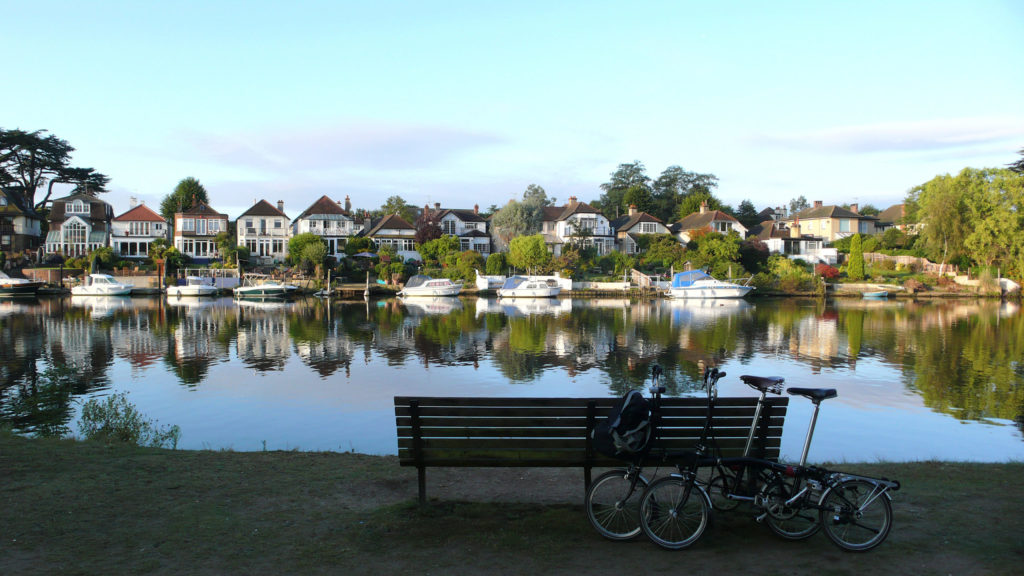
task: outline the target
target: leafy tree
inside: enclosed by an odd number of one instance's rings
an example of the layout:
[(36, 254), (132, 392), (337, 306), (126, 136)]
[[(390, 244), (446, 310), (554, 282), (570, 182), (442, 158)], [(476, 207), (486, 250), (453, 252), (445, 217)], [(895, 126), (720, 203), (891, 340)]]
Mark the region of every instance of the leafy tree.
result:
[(847, 269), (847, 274), (850, 279), (855, 280), (860, 280), (864, 278), (865, 274), (862, 241), (860, 234), (855, 234), (852, 238), (850, 246), (850, 252), (849, 261)]
[(375, 249), (373, 241), (366, 237), (356, 237), (354, 238), (350, 238), (346, 243), (344, 251), (347, 256), (351, 256), (363, 252), (371, 252)]
[(978, 170), (967, 168), (955, 178), (956, 186), (962, 191), (969, 218), (968, 233), (964, 241), (964, 246), (974, 261), (986, 267), (1000, 266), (1014, 268), (1012, 256), (1024, 252), (1024, 176), (1005, 169), (988, 169)]
[(743, 200), (739, 205), (735, 215), (742, 225), (749, 229), (756, 225), (760, 224), (759, 213), (753, 203), (749, 200)]
[(680, 220), (691, 214), (699, 211), (702, 203), (707, 201), (707, 210), (721, 210), (726, 211), (726, 207), (710, 192), (701, 191), (693, 193), (684, 198), (679, 204), (676, 216), (676, 220)]
[(643, 263), (649, 267), (667, 269), (674, 268), (681, 271), (687, 261), (687, 249), (677, 241), (675, 237), (669, 234), (660, 234), (652, 237), (643, 255)]
[(830, 265), (824, 263), (820, 263), (815, 266), (815, 273), (825, 279), (831, 280), (839, 277), (840, 273), (838, 269)]
[(323, 258), (318, 261), (307, 260), (305, 251), (308, 245), (321, 245), (324, 249), (324, 258), (326, 255), (326, 244), (322, 237), (311, 233), (303, 233), (292, 237), (288, 243), (288, 260), (290, 264), (298, 266), (305, 265), (311, 267), (323, 264)]
[(790, 201), (789, 206), (790, 214), (796, 214), (811, 207), (810, 205), (805, 197), (802, 195), (796, 198), (795, 198)]
[(529, 236), (522, 236), (512, 239), (509, 245), (508, 261), (510, 265), (523, 270), (528, 270), (543, 266), (549, 262), (552, 254), (548, 251), (541, 233)]
[(495, 239), (500, 250), (507, 247), (513, 238), (539, 233), (541, 229), (543, 220), (543, 208), (552, 204), (552, 200), (548, 198), (544, 188), (531, 183), (524, 192), (522, 202), (512, 200), (504, 207), (495, 213), (491, 221)]
[(676, 165), (667, 167), (654, 182), (652, 196), (654, 206), (650, 213), (666, 222), (672, 221), (677, 211), (678, 204), (686, 198), (697, 193), (704, 193), (711, 194), (718, 184), (718, 180), (715, 175), (687, 171)]
[(641, 161), (637, 160), (632, 163), (620, 164), (616, 171), (612, 173), (610, 181), (601, 185), (603, 193), (597, 203), (597, 208), (611, 218), (615, 217), (629, 209), (625, 199), (627, 192), (633, 191), (634, 197), (643, 196), (644, 192), (650, 197), (651, 189), (651, 179), (647, 176), (645, 167)]
[(485, 273), (488, 275), (504, 275), (508, 266), (506, 258), (504, 253), (499, 252), (495, 253), (491, 253), (486, 260), (486, 268)]
[[(76, 184), (75, 192), (87, 191), (93, 193), (105, 192), (109, 179), (90, 168), (74, 168), (70, 166), (71, 154), (75, 149), (66, 141), (53, 135), (48, 135), (46, 130), (27, 132), (18, 129), (6, 130), (0, 128), (0, 185), (15, 186), (20, 188), (26, 204), (40, 211), (49, 200), (53, 191), (53, 185), (59, 183)], [(37, 203), (35, 197), (37, 190), (49, 181), (46, 195)]]
[(412, 223), (417, 221), (418, 217), (418, 209), (406, 203), (404, 199), (397, 195), (388, 198), (382, 206), (374, 212), (377, 217), (383, 217), (394, 214), (397, 214), (407, 222)]
[(475, 282), (476, 271), (484, 267), (484, 260), (481, 254), (474, 250), (467, 250), (465, 251), (452, 253), (445, 257), (448, 265), (446, 268), (446, 277), (454, 280), (461, 279), (467, 282)]
[(450, 254), (458, 254), (460, 247), (460, 243), (457, 237), (449, 235), (445, 235), (420, 245), (417, 252), (422, 256), (425, 265), (440, 265), (446, 261), (446, 257)]
[(739, 261), (746, 270), (751, 271), (759, 271), (763, 269), (767, 261), (770, 256), (770, 252), (767, 245), (756, 237), (752, 237), (741, 243), (739, 249)]
[(440, 238), (443, 234), (437, 216), (438, 212), (434, 211), (424, 210), (420, 216), (414, 224), (416, 231), (414, 239), (417, 245), (422, 245), (436, 239)]
[(312, 269), (317, 279), (323, 275), (323, 266), (326, 260), (327, 254), (327, 248), (326, 243), (322, 242), (312, 242), (308, 243), (302, 248), (301, 257), (301, 265), (307, 273)]
[(636, 207), (638, 211), (650, 213), (654, 207), (651, 191), (647, 188), (638, 186), (634, 186), (625, 192), (623, 198), (623, 202), (627, 210), (631, 207)]
[(966, 255), (965, 240), (970, 230), (969, 211), (964, 202), (964, 192), (962, 188), (962, 182), (958, 183), (956, 178), (947, 174), (934, 178), (926, 183), (911, 189), (905, 201), (909, 221), (921, 224), (917, 242), (917, 246), (923, 249), (929, 259), (943, 264)]
[(196, 178), (192, 177), (186, 177), (177, 184), (174, 190), (161, 201), (160, 210), (160, 215), (172, 223), (175, 214), (190, 209), (198, 200), (209, 204), (209, 198), (206, 190)]
[(885, 230), (881, 238), (881, 244), (884, 249), (900, 249), (906, 247), (908, 243), (908, 239), (906, 234), (898, 228), (893, 227)]
[(739, 263), (740, 249), (740, 240), (737, 234), (732, 233), (725, 235), (715, 232), (698, 236), (694, 241), (695, 247), (690, 251), (693, 264), (702, 268), (709, 268), (716, 272), (726, 268), (731, 264), (735, 264), (737, 269), (741, 267)]

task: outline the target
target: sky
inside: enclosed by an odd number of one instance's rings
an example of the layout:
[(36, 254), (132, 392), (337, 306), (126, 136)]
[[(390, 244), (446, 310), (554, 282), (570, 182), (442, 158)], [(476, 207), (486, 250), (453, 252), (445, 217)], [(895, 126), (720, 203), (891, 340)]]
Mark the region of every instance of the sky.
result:
[(71, 165), (93, 168), (111, 178), (107, 200), (122, 214), (133, 197), (154, 207), (186, 176), (201, 180), (214, 208), (234, 218), (260, 199), (283, 203), (293, 218), (323, 195), (372, 211), (396, 194), (415, 206), (438, 203), (447, 208), (502, 206), (536, 183), (561, 205), (570, 197), (595, 201), (619, 164), (641, 161), (652, 179), (671, 166), (718, 176), (717, 197), (733, 206), (750, 199), (758, 210), (799, 198), (885, 207), (901, 202), (910, 189), (939, 175), (1012, 163), (1024, 146), (1024, 1), (676, 1), (672, 2), (530, 1), (209, 1), (0, 0), (6, 81), (0, 93), (0, 129), (46, 130), (75, 146)]

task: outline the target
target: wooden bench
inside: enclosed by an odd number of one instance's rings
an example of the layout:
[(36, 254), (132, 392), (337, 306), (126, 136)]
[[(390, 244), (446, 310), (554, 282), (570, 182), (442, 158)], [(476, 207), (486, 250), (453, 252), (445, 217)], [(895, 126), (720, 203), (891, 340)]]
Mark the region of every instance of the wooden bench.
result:
[[(593, 449), (590, 432), (598, 422), (603, 421), (619, 398), (518, 398), (418, 397), (396, 396), (394, 400), (400, 465), (417, 467), (420, 502), (426, 502), (426, 467), (580, 467), (584, 469), (585, 486), (589, 488), (592, 468), (623, 466), (622, 461), (603, 456)], [(706, 419), (707, 399), (702, 398), (663, 398), (659, 442), (648, 456), (645, 465), (662, 463), (661, 449), (683, 450), (692, 448), (702, 431)], [(757, 402), (757, 397), (719, 397), (713, 417), (715, 436), (724, 456), (740, 456), (744, 449)], [(789, 397), (773, 397), (766, 399), (751, 455), (778, 460), (783, 423)]]

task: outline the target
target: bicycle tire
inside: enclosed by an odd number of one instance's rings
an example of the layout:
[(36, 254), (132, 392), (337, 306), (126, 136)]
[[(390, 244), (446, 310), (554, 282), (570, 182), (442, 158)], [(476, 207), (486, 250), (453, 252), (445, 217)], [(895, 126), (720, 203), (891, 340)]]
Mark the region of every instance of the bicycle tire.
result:
[(679, 550), (687, 548), (697, 541), (710, 523), (712, 506), (710, 498), (701, 486), (678, 476), (665, 476), (652, 482), (644, 493), (640, 507), (640, 515), (641, 527), (650, 540), (663, 548), (671, 550)]
[(638, 476), (636, 486), (631, 494), (629, 492), (632, 481), (626, 469), (616, 469), (600, 475), (591, 485), (587, 491), (585, 499), (588, 519), (597, 532), (607, 539), (618, 541), (629, 540), (639, 536), (642, 531), (640, 517), (640, 500), (649, 482), (642, 474)]
[(812, 503), (817, 499), (811, 494), (804, 495), (796, 504), (787, 506), (785, 502), (792, 496), (785, 481), (777, 477), (773, 482), (766, 487), (763, 493), (763, 505), (767, 514), (766, 521), (770, 529), (777, 535), (787, 540), (796, 541), (807, 539), (817, 533), (821, 526), (821, 517), (816, 505)]
[(821, 500), (820, 522), (824, 528), (824, 532), (834, 544), (847, 551), (867, 551), (873, 549), (885, 540), (892, 526), (892, 511), (891, 498), (887, 492), (882, 492), (876, 483), (861, 479), (849, 479), (827, 489)]

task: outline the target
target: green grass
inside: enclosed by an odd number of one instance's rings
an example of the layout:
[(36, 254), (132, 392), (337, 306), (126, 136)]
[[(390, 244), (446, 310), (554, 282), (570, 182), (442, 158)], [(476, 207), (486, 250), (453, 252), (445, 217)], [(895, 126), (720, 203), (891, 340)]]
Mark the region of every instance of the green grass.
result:
[[(176, 451), (63, 440), (29, 440), (0, 431), (0, 574), (491, 574), (562, 573), (619, 574), (643, 571), (652, 573), (875, 574), (1015, 574), (1024, 558), (1024, 464), (986, 465), (935, 462), (844, 465), (844, 469), (899, 478), (904, 486), (895, 497), (895, 526), (886, 543), (867, 554), (843, 553), (820, 534), (800, 543), (782, 542), (744, 513), (718, 514), (712, 527), (691, 551), (667, 553), (644, 541), (614, 543), (603, 540), (588, 526), (582, 505), (582, 473), (566, 470), (565, 502), (546, 503), (444, 499), (417, 506), (415, 470), (400, 467), (396, 459), (345, 453)], [(445, 476), (455, 494), (492, 479), (469, 469)], [(543, 492), (546, 485), (518, 481), (519, 472), (509, 472), (509, 482), (522, 493)], [(431, 496), (443, 492), (430, 485)], [(427, 473), (436, 482), (441, 473)]]

